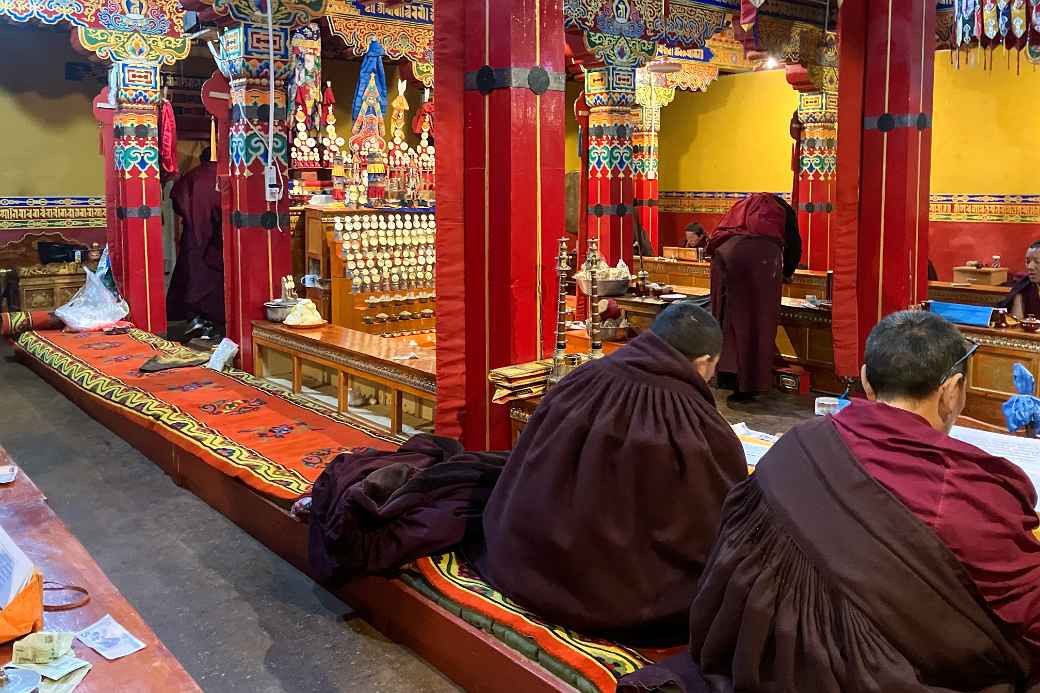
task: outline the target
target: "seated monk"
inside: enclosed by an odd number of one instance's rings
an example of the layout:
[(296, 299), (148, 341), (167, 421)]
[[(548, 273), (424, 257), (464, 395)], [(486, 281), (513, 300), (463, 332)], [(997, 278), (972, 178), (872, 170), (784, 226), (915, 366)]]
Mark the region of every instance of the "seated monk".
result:
[(952, 324), (928, 312), (899, 312), (884, 318), (868, 336), (862, 378), (869, 401), (856, 401), (834, 417), (821, 418), (794, 428), (767, 453), (750, 479), (735, 488), (726, 501), (720, 533), (690, 609), (690, 651), (622, 679), (619, 690), (741, 691), (777, 693), (1012, 692), (1025, 690), (1040, 669), (1040, 544), (1034, 537), (1036, 492), (1019, 467), (947, 435), (965, 404), (965, 367), (974, 350)]
[(1013, 285), (1007, 297), (999, 306), (1008, 309), (1013, 316), (1020, 319), (1030, 315), (1040, 318), (1040, 240), (1032, 243), (1027, 250), (1025, 258), (1026, 274)]
[(485, 544), (471, 555), (483, 577), (514, 601), (547, 621), (586, 633), (637, 643), (651, 636), (655, 643), (685, 643), (689, 602), (718, 527), (722, 503), (730, 489), (748, 475), (742, 445), (718, 411), (708, 383), (714, 373), (722, 343), (721, 329), (708, 311), (684, 301), (665, 308), (651, 326), (619, 351), (576, 369), (546, 394), (520, 437), (490, 497), (484, 515)]

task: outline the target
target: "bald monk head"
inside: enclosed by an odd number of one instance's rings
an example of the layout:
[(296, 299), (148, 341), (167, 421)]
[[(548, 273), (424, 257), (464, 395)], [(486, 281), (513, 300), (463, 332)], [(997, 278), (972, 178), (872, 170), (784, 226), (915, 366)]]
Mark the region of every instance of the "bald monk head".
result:
[(705, 382), (710, 381), (714, 375), (721, 354), (723, 337), (719, 324), (709, 312), (690, 301), (681, 301), (672, 304), (663, 310), (654, 321), (650, 328), (652, 332), (692, 362), (694, 368)]
[(707, 381), (713, 376), (723, 341), (719, 325), (709, 313), (690, 302), (678, 302), (664, 309), (650, 328), (611, 355), (582, 365), (547, 392), (523, 431), (495, 487), (484, 514), (485, 547), (476, 569), (496, 588), (543, 620), (578, 631), (631, 642), (680, 643), (686, 638), (688, 607), (715, 535), (723, 502), (731, 487), (748, 475), (742, 445), (717, 409)]
[(861, 370), (862, 383), (868, 398), (917, 414), (939, 431), (949, 433), (966, 404), (966, 373), (968, 360), (979, 347), (967, 341), (955, 326), (938, 315), (924, 311), (902, 311), (886, 316), (869, 335), (865, 350), (865, 362)]
[(1040, 544), (1035, 536), (1037, 496), (1027, 476), (1015, 464), (948, 435), (965, 402), (965, 372), (976, 346), (966, 342), (954, 325), (929, 312), (900, 312), (885, 317), (868, 336), (862, 373), (868, 400), (857, 399), (834, 417), (821, 417), (793, 428), (768, 451), (748, 480), (734, 488), (726, 499), (719, 533), (691, 605), (689, 654), (627, 677), (619, 688), (624, 692), (662, 690), (833, 693), (1036, 691), (1023, 684), (1040, 681)]

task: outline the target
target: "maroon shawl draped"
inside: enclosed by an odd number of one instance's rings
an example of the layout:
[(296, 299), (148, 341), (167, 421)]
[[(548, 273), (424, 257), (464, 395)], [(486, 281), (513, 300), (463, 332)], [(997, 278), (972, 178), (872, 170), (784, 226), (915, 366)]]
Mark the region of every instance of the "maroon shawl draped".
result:
[(1040, 289), (1038, 289), (1038, 285), (1031, 281), (1030, 277), (1027, 275), (1018, 280), (1012, 287), (1008, 295), (998, 306), (1010, 310), (1013, 306), (1015, 297), (1022, 296), (1023, 312), (1023, 316), (1033, 315), (1040, 318)]
[(396, 452), (363, 449), (339, 455), (323, 472), (313, 487), (310, 514), (309, 558), (315, 576), (325, 584), (341, 584), (357, 576), (387, 572), (417, 558), (438, 553), (480, 536), (482, 511), (502, 469), (505, 453), (468, 453), (453, 439), (421, 434), (410, 439)]
[(542, 619), (584, 632), (636, 642), (649, 638), (665, 644), (685, 641), (688, 606), (718, 525), (722, 503), (730, 488), (748, 474), (741, 444), (716, 409), (712, 393), (689, 360), (650, 331), (645, 332), (611, 356), (580, 367), (546, 395), (522, 434), (489, 501), (484, 520), (486, 547), (474, 563), (487, 581)]
[(654, 690), (672, 681), (683, 691), (797, 693), (1012, 693), (1026, 689), (1032, 666), (1026, 652), (988, 608), (966, 571), (938, 537), (877, 481), (853, 457), (829, 418), (805, 423), (785, 435), (763, 459), (752, 478), (735, 488), (726, 502), (722, 527), (690, 611), (690, 653), (633, 674), (622, 681), (619, 690)]
[(778, 202), (774, 195), (767, 193), (753, 193), (733, 205), (711, 234), (707, 248), (707, 254), (712, 257), (718, 248), (729, 239), (737, 236), (760, 237), (771, 239), (781, 247), (784, 243), (784, 232), (787, 219), (785, 211)]

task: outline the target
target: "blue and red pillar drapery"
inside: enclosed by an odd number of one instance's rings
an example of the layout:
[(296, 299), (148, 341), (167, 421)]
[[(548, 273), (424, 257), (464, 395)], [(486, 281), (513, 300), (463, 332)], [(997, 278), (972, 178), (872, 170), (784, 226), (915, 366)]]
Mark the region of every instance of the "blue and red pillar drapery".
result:
[(435, 125), (437, 181), (438, 393), (436, 423), (439, 434), (460, 437), (468, 449), (503, 449), (510, 444), (507, 410), (491, 403), (492, 392), (487, 376), (490, 369), (541, 358), (552, 350), (556, 309), (554, 257), (564, 226), (564, 92), (563, 17), (561, 0), (544, 0), (533, 7), (523, 0), (491, 0), (485, 3), (446, 3), (435, 13), (435, 88), (439, 110)]
[(882, 316), (923, 301), (927, 294), (928, 214), (936, 4), (911, 0), (845, 0), (840, 11), (840, 70), (841, 98), (838, 109), (838, 161), (834, 245), (833, 338), (837, 374), (853, 378), (859, 373), (866, 336)]
[(589, 107), (588, 182), (588, 233), (599, 239), (599, 253), (611, 267), (622, 259), (631, 269), (633, 252), (632, 243), (634, 237), (633, 204), (635, 197), (635, 183), (633, 175), (633, 124), (632, 111), (636, 104), (636, 68), (607, 66), (587, 69), (585, 73), (585, 100)]
[[(266, 25), (244, 23), (223, 33), (221, 40), (229, 46), (243, 46), (241, 52), (226, 51), (231, 55), (228, 84), (229, 101), (217, 98), (212, 87), (221, 82), (215, 77), (204, 85), (203, 101), (220, 126), (219, 140), (222, 150), (218, 159), (218, 184), (221, 189), (223, 213), (226, 335), (240, 346), (239, 358), (242, 369), (249, 371), (253, 368), (252, 321), (265, 318), (264, 304), (280, 294), (281, 278), (292, 273), (291, 232), (286, 188), (288, 175), (287, 94), (285, 83), (289, 53), (289, 29), (281, 26), (274, 27), (274, 51), (275, 103), (269, 103), (267, 65), (269, 58)], [(278, 201), (267, 201), (264, 172), (269, 161), (277, 167), (282, 194)], [(273, 151), (268, 151), (268, 130), (273, 110)]]
[(117, 287), (130, 307), (129, 319), (142, 329), (155, 333), (165, 333), (167, 327), (165, 303), (158, 134), (159, 64), (115, 62), (113, 66), (111, 84), (94, 101), (93, 108), (96, 119), (102, 129), (101, 144), (105, 158), (109, 254)]

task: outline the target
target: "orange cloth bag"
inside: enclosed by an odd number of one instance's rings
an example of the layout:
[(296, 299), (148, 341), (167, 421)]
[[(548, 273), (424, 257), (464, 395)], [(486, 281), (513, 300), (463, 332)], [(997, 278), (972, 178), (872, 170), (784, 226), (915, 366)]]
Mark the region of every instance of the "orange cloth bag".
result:
[(43, 628), (43, 575), (38, 571), (34, 570), (32, 576), (26, 585), (5, 608), (0, 609), (0, 645), (19, 638)]

